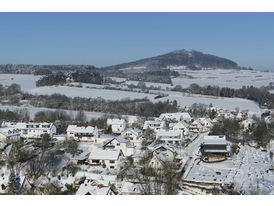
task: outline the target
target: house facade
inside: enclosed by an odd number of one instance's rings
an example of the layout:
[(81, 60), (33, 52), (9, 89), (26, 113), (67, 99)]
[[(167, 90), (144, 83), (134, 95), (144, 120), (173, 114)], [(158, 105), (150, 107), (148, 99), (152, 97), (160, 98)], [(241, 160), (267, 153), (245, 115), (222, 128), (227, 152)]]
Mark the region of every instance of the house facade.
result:
[(217, 160), (224, 159), (229, 155), (228, 146), (227, 148), (228, 143), (226, 139), (225, 135), (211, 135), (209, 136), (205, 136), (203, 141), (201, 145), (201, 150), (202, 156), (204, 160)]
[(188, 136), (189, 134), (189, 125), (184, 121), (179, 121), (181, 122), (174, 123), (170, 123), (169, 126), (169, 130), (179, 130), (183, 132), (184, 136)]
[(103, 148), (107, 149), (111, 149), (120, 150), (123, 152), (124, 156), (130, 156), (134, 154), (135, 153), (135, 149), (134, 145), (131, 144), (130, 141), (124, 138), (119, 136), (120, 137), (115, 137), (113, 138), (109, 141), (103, 145)]
[(21, 137), (28, 138), (40, 138), (42, 134), (46, 134), (45, 133), (49, 134), (50, 137), (53, 137), (54, 134), (56, 134), (56, 128), (53, 123), (49, 123), (45, 122), (41, 123), (29, 122), (28, 123), (24, 122), (3, 122), (1, 127), (5, 127), (11, 129), (17, 129), (20, 133)]
[(20, 139), (21, 133), (19, 130), (19, 129), (12, 128), (8, 127), (4, 128), (0, 128), (0, 141), (4, 142), (8, 141), (12, 141), (14, 140), (16, 141)]
[(180, 145), (182, 141), (184, 136), (183, 137), (183, 132), (180, 130), (167, 130), (169, 131), (164, 130), (160, 130), (158, 131), (157, 131), (156, 135), (156, 139), (159, 139), (161, 142), (166, 143), (177, 145)]
[(145, 130), (149, 128), (153, 130), (155, 131), (153, 132), (156, 132), (163, 129), (165, 125), (165, 122), (163, 121), (145, 121), (143, 128), (143, 130)]
[(135, 128), (131, 128), (127, 129), (123, 132), (122, 132), (121, 136), (128, 140), (136, 146), (140, 147), (142, 142), (143, 138), (142, 139), (143, 134), (142, 130)]
[(126, 128), (126, 121), (123, 119), (107, 119), (107, 125), (110, 126), (111, 126), (112, 132), (112, 133), (117, 134), (121, 134)]
[(100, 148), (98, 148), (91, 151), (89, 157), (88, 156), (88, 161), (90, 166), (102, 166), (108, 169), (118, 169), (120, 166), (120, 164), (124, 156), (123, 152), (120, 150), (111, 150)]
[(98, 136), (98, 130), (97, 126), (79, 125), (69, 125), (67, 129), (67, 137), (68, 139), (72, 139), (84, 142), (97, 142)]

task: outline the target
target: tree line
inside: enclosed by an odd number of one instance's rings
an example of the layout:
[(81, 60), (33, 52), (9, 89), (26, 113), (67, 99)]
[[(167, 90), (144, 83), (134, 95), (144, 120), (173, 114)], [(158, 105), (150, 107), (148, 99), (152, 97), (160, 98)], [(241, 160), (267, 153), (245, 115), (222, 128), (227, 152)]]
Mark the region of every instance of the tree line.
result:
[(69, 74), (66, 74), (62, 72), (58, 72), (49, 74), (45, 76), (44, 76), (36, 82), (36, 86), (47, 86), (64, 84), (67, 82), (67, 78), (71, 79), (75, 82), (89, 83), (96, 84), (102, 84), (103, 82), (103, 77), (99, 72), (93, 71), (76, 71)]

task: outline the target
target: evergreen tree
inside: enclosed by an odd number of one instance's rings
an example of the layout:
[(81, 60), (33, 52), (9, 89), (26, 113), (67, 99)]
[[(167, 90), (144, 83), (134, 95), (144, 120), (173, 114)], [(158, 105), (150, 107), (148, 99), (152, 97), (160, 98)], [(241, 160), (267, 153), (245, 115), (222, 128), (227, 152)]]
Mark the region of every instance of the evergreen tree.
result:
[(19, 192), (19, 184), (17, 183), (16, 176), (13, 169), (11, 169), (11, 173), (9, 177), (8, 187), (7, 189), (7, 193), (10, 195), (17, 195)]

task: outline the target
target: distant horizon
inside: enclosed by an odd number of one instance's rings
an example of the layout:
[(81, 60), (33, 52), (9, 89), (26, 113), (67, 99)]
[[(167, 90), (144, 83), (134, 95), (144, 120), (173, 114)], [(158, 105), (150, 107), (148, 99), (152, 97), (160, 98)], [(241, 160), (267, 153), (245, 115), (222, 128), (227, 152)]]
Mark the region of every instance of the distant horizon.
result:
[(250, 67), (260, 71), (265, 70), (274, 71), (274, 26), (272, 21), (274, 13), (0, 13), (0, 25), (2, 29), (0, 36), (0, 64), (22, 64), (45, 65), (93, 65), (99, 68), (128, 62), (160, 55), (181, 49), (194, 50), (232, 60), (242, 67)]

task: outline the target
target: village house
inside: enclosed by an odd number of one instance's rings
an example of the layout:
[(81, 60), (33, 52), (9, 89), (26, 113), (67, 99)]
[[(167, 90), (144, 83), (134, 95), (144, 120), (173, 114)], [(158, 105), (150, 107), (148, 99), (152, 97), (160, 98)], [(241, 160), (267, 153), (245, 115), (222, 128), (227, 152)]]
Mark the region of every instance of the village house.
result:
[(142, 183), (137, 182), (133, 182), (125, 181), (122, 186), (121, 193), (123, 195), (141, 195), (142, 193), (142, 185), (141, 185)]
[(28, 138), (40, 138), (42, 134), (49, 134), (50, 137), (53, 137), (54, 134), (56, 134), (56, 128), (53, 123), (49, 123), (45, 122), (41, 123), (29, 122), (28, 123), (22, 122), (3, 122), (1, 127), (5, 127), (11, 129), (9, 130), (15, 129), (19, 131), (21, 136), (21, 137)]
[(129, 128), (122, 132), (121, 136), (125, 138), (126, 139), (130, 140), (130, 142), (134, 144), (136, 146), (140, 147), (142, 142), (143, 138), (142, 139), (143, 134), (142, 130), (141, 130), (137, 128)]
[(98, 136), (98, 130), (97, 126), (79, 125), (69, 125), (67, 129), (67, 137), (68, 139), (72, 139), (84, 142), (97, 142)]
[(72, 157), (70, 160), (72, 163), (77, 165), (78, 164), (85, 164), (86, 160), (87, 161), (90, 154), (90, 150), (87, 150), (83, 151), (83, 152)]
[(181, 130), (183, 132), (184, 136), (188, 136), (189, 134), (189, 126), (186, 122), (182, 120), (183, 121), (180, 121), (176, 123), (170, 123), (169, 126), (169, 130)]
[(189, 122), (192, 120), (192, 119), (190, 115), (188, 115), (190, 114), (186, 112), (183, 112), (179, 113), (164, 113), (160, 115), (159, 119), (163, 121), (165, 120), (170, 121), (174, 121), (178, 122), (184, 120), (182, 121)]
[(152, 159), (150, 160), (148, 165), (150, 165), (148, 166), (156, 170), (163, 169), (164, 167), (164, 163), (168, 161), (167, 158), (164, 154), (158, 153), (160, 154), (154, 153)]
[(198, 133), (203, 131), (204, 130), (203, 126), (198, 120), (194, 120), (190, 125), (189, 127), (189, 131), (193, 133)]
[(171, 144), (180, 145), (183, 139), (183, 132), (180, 130), (167, 130), (169, 131), (164, 130), (161, 130), (157, 131), (156, 135), (156, 139), (160, 140), (162, 142)]
[(115, 137), (113, 138), (103, 145), (103, 148), (106, 149), (111, 149), (120, 150), (122, 151), (124, 156), (130, 156), (134, 154), (135, 152), (135, 146), (130, 143), (130, 141), (124, 138), (119, 136), (120, 137)]
[(91, 151), (88, 160), (90, 166), (103, 166), (104, 168), (111, 169), (118, 169), (122, 160), (124, 156), (122, 150), (108, 150), (101, 148), (97, 148), (92, 150)]
[(211, 135), (209, 136), (205, 136), (202, 144), (201, 145), (201, 151), (203, 159), (208, 161), (213, 160), (219, 160), (226, 159), (226, 158), (229, 154), (229, 152), (227, 146), (228, 144), (225, 135), (221, 135), (217, 136), (215, 135)]
[(102, 181), (98, 181), (86, 179), (83, 184), (81, 184), (76, 193), (76, 195), (117, 195), (117, 194), (109, 185), (109, 183), (102, 183)]
[(4, 128), (0, 128), (0, 141), (4, 142), (6, 141), (10, 141), (11, 139), (11, 141), (15, 140), (16, 141), (20, 139), (21, 133), (19, 130), (19, 129), (12, 128), (8, 127)]
[(143, 128), (143, 130), (147, 130), (145, 129), (149, 128), (153, 130), (155, 131), (153, 132), (157, 132), (159, 130), (164, 129), (165, 123), (164, 121), (145, 121)]
[(197, 120), (199, 121), (202, 126), (202, 132), (205, 132), (210, 130), (210, 129), (213, 125), (212, 121), (210, 119), (206, 118), (198, 118)]
[(107, 119), (107, 126), (111, 126), (112, 133), (116, 134), (120, 134), (125, 130), (126, 126), (126, 121), (123, 119)]
[(161, 154), (165, 156), (167, 160), (172, 161), (176, 158), (176, 154), (177, 154), (175, 147), (169, 144), (159, 144), (154, 146), (148, 149), (152, 150), (151, 151), (153, 155), (156, 154)]

